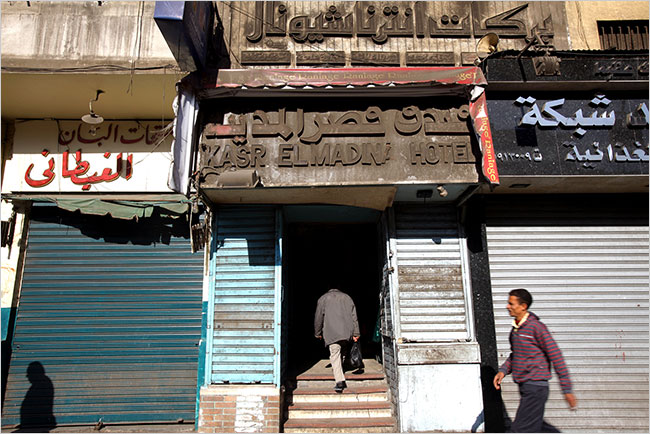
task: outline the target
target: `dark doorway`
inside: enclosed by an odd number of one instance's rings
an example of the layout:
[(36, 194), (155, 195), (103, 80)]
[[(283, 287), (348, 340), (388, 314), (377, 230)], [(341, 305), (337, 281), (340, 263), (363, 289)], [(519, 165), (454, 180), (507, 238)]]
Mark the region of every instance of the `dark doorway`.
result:
[(375, 223), (336, 224), (330, 223), (290, 223), (285, 227), (284, 260), (283, 266), (285, 303), (285, 325), (284, 329), (287, 361), (287, 372), (290, 377), (302, 373), (320, 360), (327, 359), (329, 354), (322, 342), (314, 337), (313, 322), (317, 301), (330, 287), (335, 286), (352, 297), (356, 306), (360, 329), (363, 359), (376, 358), (381, 352), (381, 344), (373, 340), (378, 317), (381, 268), (379, 262), (378, 228)]

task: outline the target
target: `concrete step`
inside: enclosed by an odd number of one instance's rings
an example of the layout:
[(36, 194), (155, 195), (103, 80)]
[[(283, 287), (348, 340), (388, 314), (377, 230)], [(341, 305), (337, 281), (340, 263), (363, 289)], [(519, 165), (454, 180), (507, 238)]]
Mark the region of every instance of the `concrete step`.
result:
[(297, 419), (320, 419), (335, 418), (339, 419), (350, 418), (390, 418), (392, 415), (390, 404), (385, 401), (381, 402), (323, 402), (297, 403), (291, 404), (288, 408), (288, 420)]
[[(383, 380), (385, 377), (383, 373), (375, 372), (365, 372), (360, 374), (348, 373), (345, 373), (346, 381), (350, 381), (379, 380)], [(314, 373), (307, 373), (296, 376), (297, 382), (304, 381), (329, 380), (334, 380), (333, 374), (329, 373), (324, 374)]]
[(394, 418), (390, 417), (384, 417), (380, 418), (362, 418), (356, 419), (352, 418), (338, 419), (291, 419), (284, 423), (284, 432), (291, 433), (305, 432), (324, 433), (373, 433), (396, 432), (396, 422)]
[(387, 395), (388, 389), (386, 384), (382, 384), (374, 386), (368, 386), (364, 385), (356, 385), (344, 389), (343, 393), (336, 393), (333, 388), (303, 387), (293, 391), (287, 395), (287, 403), (293, 403), (320, 402), (374, 402), (387, 401)]
[[(330, 379), (312, 379), (299, 381), (295, 383), (287, 385), (290, 390), (309, 390), (314, 389), (329, 390), (333, 390), (336, 383), (333, 377)], [(353, 378), (346, 378), (346, 384), (348, 389), (355, 389), (362, 386), (365, 387), (380, 387), (387, 384), (385, 379), (374, 379), (360, 380)]]
[(368, 393), (364, 394), (346, 393), (341, 394), (333, 393), (329, 394), (299, 395), (294, 395), (289, 401), (293, 403), (312, 403), (347, 402), (382, 402), (387, 400), (387, 393)]

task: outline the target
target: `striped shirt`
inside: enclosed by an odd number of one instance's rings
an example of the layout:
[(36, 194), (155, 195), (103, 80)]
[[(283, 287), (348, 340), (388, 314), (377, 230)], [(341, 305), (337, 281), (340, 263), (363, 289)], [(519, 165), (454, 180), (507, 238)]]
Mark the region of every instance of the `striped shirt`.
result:
[(512, 373), (513, 379), (516, 383), (522, 383), (528, 381), (539, 381), (548, 380), (552, 378), (550, 364), (552, 364), (559, 378), (562, 390), (565, 394), (573, 392), (568, 369), (560, 350), (547, 328), (533, 312), (517, 330), (513, 327), (510, 332), (510, 338), (511, 354), (498, 370), (507, 375)]

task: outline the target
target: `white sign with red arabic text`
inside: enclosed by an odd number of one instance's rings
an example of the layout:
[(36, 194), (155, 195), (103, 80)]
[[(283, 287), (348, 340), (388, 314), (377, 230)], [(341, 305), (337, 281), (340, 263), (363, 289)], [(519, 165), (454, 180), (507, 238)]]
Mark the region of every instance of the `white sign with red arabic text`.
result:
[(3, 185), (3, 192), (28, 192), (32, 193), (47, 192), (160, 192), (167, 193), (171, 192), (167, 185), (168, 174), (172, 163), (171, 147), (172, 143), (171, 126), (170, 121), (106, 121), (98, 125), (91, 125), (78, 121), (17, 121), (16, 125), (12, 156), (6, 163)]

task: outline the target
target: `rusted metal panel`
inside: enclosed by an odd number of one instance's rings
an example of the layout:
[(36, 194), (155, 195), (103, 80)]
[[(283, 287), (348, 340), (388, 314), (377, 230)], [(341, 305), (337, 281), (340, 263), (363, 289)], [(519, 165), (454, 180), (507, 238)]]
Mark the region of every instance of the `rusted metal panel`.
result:
[(398, 362), (400, 365), (421, 364), (453, 364), (476, 363), (480, 363), (480, 355), (478, 343), (474, 342), (467, 342), (465, 343), (439, 343), (434, 346), (427, 344), (404, 344), (398, 346)]
[(86, 215), (82, 217), (52, 206), (32, 208), (21, 296), (18, 310), (2, 418), (3, 427), (22, 423), (25, 428), (38, 424), (88, 424), (103, 423), (192, 421), (194, 417), (197, 380), (198, 345), (201, 334), (203, 255), (192, 254), (187, 226), (152, 217), (135, 222)]
[[(523, 2), (403, 1), (388, 3), (365, 1), (328, 1), (244, 2), (220, 2), (217, 7), (224, 24), (224, 40), (230, 49), (230, 60), (232, 67), (264, 68), (278, 63), (282, 58), (290, 68), (298, 65), (303, 53), (309, 53), (314, 62), (320, 61), (320, 67), (341, 64), (347, 66), (412, 66), (424, 64), (447, 64), (460, 66), (467, 57), (472, 63), (476, 58), (476, 45), (479, 38), (489, 32), (498, 34), (501, 39), (498, 49), (522, 50), (526, 45), (526, 38), (537, 32), (561, 50), (569, 49), (566, 16), (564, 2)], [(332, 53), (328, 57), (313, 53)], [(416, 57), (407, 53), (423, 53)]]
[[(508, 338), (512, 320), (505, 308), (509, 290), (521, 287), (528, 289), (534, 297), (531, 309), (548, 327), (565, 357), (578, 401), (578, 412), (569, 412), (555, 376), (550, 382), (550, 393), (544, 419), (564, 431), (648, 432), (648, 298), (649, 292), (648, 251), (649, 245), (647, 208), (593, 198), (561, 202), (536, 198), (518, 205), (511, 201), (493, 202), (487, 208), (487, 240), (499, 363), (503, 363), (510, 351)], [(502, 395), (508, 414), (513, 418), (519, 402), (518, 389), (508, 375), (502, 385)]]

